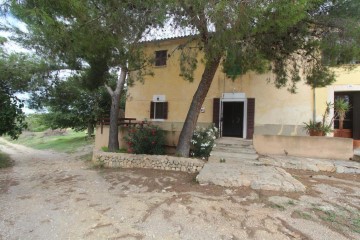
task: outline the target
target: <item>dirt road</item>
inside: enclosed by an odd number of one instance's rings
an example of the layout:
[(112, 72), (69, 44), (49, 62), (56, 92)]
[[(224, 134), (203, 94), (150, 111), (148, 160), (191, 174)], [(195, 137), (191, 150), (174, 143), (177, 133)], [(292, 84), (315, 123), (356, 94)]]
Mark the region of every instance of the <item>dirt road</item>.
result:
[(0, 140), (0, 150), (9, 153), (15, 161), (15, 166), (0, 171), (0, 239), (150, 239), (337, 239), (360, 239), (360, 175), (333, 175), (299, 171), (290, 172), (300, 181), (308, 187), (306, 193), (284, 193), (264, 191), (256, 191), (246, 188), (225, 188), (213, 186), (200, 186), (195, 181), (195, 175), (190, 175), (185, 173), (138, 169), (130, 170), (115, 170), (95, 169), (89, 164), (71, 155), (30, 149), (22, 146), (10, 144)]

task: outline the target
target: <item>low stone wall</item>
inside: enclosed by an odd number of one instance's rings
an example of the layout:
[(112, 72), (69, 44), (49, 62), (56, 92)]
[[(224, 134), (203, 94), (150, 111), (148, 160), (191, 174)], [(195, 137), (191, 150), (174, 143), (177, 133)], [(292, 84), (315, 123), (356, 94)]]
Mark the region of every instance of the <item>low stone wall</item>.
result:
[(148, 155), (121, 153), (113, 153), (100, 151), (95, 149), (93, 153), (93, 162), (98, 165), (102, 166), (106, 168), (146, 168), (179, 171), (193, 173), (198, 172), (202, 169), (205, 163), (204, 161), (198, 159), (177, 157), (164, 155)]
[(287, 155), (301, 157), (320, 158), (325, 159), (348, 160), (353, 157), (353, 140), (348, 138), (328, 137), (293, 136), (267, 135), (259, 135), (255, 134), (253, 139), (253, 143), (254, 147), (258, 154), (265, 155)]

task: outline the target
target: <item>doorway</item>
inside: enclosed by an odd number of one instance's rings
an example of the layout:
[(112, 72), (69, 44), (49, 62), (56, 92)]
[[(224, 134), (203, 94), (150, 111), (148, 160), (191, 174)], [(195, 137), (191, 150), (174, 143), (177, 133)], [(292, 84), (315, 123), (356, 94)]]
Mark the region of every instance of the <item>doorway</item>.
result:
[[(356, 140), (360, 140), (360, 92), (358, 91), (346, 91), (342, 92), (338, 91), (340, 92), (334, 92), (334, 98), (335, 100), (341, 98), (350, 103), (351, 108), (349, 112), (347, 112), (344, 120), (344, 124), (343, 128), (349, 130), (350, 134), (349, 136)], [(338, 119), (334, 119), (334, 129), (338, 129), (339, 127), (339, 121)]]
[(222, 136), (233, 137), (238, 137), (242, 138), (244, 134), (244, 102), (223, 102), (222, 111)]

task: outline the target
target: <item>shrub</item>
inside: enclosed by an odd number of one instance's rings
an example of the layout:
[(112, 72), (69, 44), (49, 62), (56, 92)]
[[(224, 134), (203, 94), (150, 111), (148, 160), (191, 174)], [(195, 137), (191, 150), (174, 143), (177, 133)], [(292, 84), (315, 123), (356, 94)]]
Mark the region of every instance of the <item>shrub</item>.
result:
[(165, 136), (164, 131), (157, 126), (152, 125), (148, 123), (146, 123), (138, 126), (129, 128), (128, 136), (124, 137), (125, 140), (128, 146), (128, 152), (138, 154), (145, 154), (160, 155), (165, 153)]
[(209, 157), (213, 147), (215, 147), (215, 140), (218, 136), (218, 130), (215, 126), (211, 125), (210, 127), (204, 128), (196, 127), (196, 128), (193, 134), (191, 142), (192, 145), (190, 155), (196, 157), (204, 158), (208, 158)]

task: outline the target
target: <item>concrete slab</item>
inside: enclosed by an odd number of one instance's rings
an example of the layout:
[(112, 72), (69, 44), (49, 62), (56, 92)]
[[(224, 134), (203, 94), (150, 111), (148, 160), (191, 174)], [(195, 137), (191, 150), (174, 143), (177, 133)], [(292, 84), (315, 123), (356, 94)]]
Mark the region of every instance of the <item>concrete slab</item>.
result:
[(317, 172), (321, 171), (330, 172), (345, 173), (356, 174), (360, 174), (360, 163), (353, 161), (347, 161), (324, 159), (309, 158), (305, 158), (290, 156), (277, 156), (272, 155), (272, 156), (259, 157), (259, 164), (269, 165), (274, 166), (285, 168), (305, 170), (308, 170)]
[(283, 169), (272, 166), (264, 166), (243, 164), (207, 163), (197, 177), (197, 181), (201, 184), (213, 184), (228, 187), (241, 187), (243, 186), (258, 190), (267, 190), (291, 192), (301, 192), (305, 191), (305, 186), (293, 177)]

